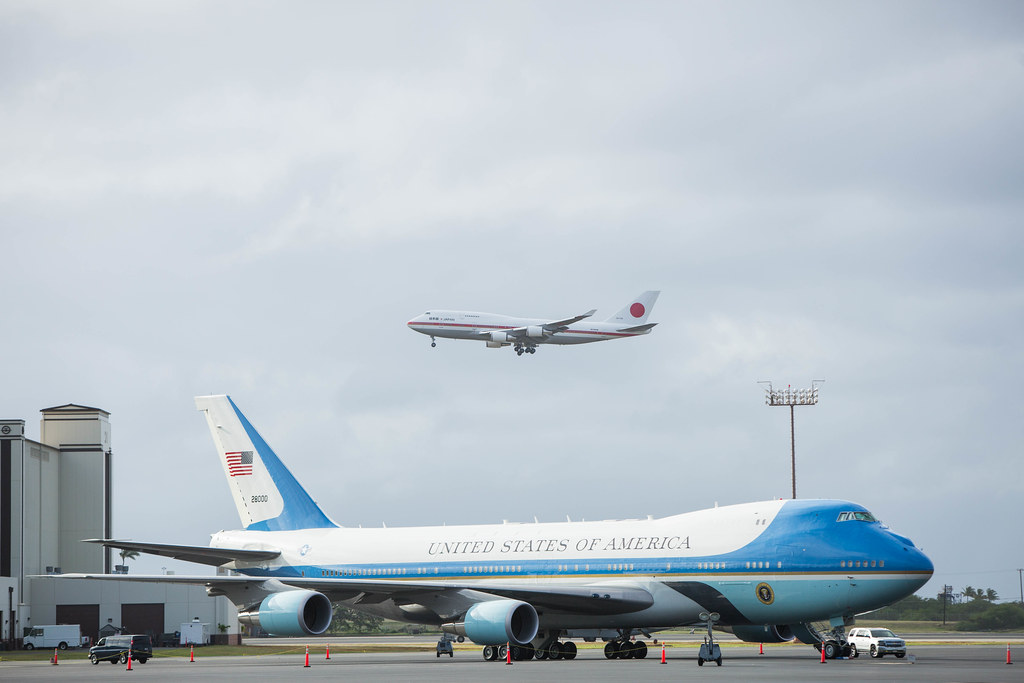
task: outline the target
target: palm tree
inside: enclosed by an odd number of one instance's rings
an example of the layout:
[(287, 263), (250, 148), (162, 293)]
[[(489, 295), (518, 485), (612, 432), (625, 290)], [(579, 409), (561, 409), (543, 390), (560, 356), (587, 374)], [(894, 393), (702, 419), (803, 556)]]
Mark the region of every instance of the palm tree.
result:
[(985, 595), (984, 599), (990, 601), (994, 601), (998, 599), (998, 595), (996, 591), (991, 588), (985, 589)]
[(969, 598), (973, 600), (979, 597), (977, 589), (976, 589), (971, 586), (967, 586), (962, 589), (962, 594), (965, 598)]
[(122, 560), (122, 564), (125, 564), (127, 560), (131, 559), (131, 560), (135, 559), (140, 555), (139, 551), (128, 549), (122, 549), (119, 553)]

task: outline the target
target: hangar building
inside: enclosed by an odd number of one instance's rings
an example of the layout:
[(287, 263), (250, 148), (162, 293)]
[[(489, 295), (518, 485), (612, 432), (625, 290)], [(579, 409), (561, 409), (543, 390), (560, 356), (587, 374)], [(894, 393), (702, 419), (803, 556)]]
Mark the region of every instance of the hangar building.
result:
[(82, 633), (93, 641), (114, 629), (132, 633), (148, 633), (155, 637), (177, 631), (182, 623), (200, 619), (224, 642), (237, 642), (239, 632), (236, 608), (224, 597), (210, 598), (204, 588), (170, 583), (141, 583), (60, 579), (62, 573), (114, 573), (112, 551), (96, 544), (82, 543), (83, 538), (113, 538), (111, 432), (108, 412), (98, 408), (69, 404), (42, 410), (39, 442), (26, 438), (24, 419), (0, 419), (0, 646), (8, 649), (19, 647), (23, 636), (33, 625), (80, 624)]

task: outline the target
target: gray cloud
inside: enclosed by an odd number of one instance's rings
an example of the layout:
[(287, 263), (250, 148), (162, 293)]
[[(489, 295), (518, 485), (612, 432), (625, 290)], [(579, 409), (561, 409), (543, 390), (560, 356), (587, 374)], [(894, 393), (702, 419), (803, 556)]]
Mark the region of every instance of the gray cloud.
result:
[[(758, 379), (801, 385), (825, 377), (821, 405), (797, 412), (799, 493), (857, 500), (918, 542), (937, 560), (935, 584), (991, 586), (1012, 598), (1020, 559), (995, 521), (1013, 517), (1023, 487), (1019, 475), (1022, 288), (1021, 273), (1022, 9), (1015, 3), (704, 4), (248, 3), (5, 3), (0, 10), (0, 229), (7, 258), (0, 279), (8, 311), (2, 415), (33, 420), (36, 408), (73, 401), (111, 410), (116, 460), (115, 532), (123, 537), (190, 543), (237, 523), (192, 395), (229, 392), (328, 512), (344, 524), (418, 524), (657, 515), (789, 494), (788, 416), (763, 405)], [(558, 317), (597, 307), (602, 318), (643, 289), (661, 289), (655, 333), (643, 339), (571, 349), (547, 348), (527, 359), (462, 341), (430, 346), (403, 323), (432, 306)], [(139, 470), (160, 481), (156, 487), (133, 480)]]

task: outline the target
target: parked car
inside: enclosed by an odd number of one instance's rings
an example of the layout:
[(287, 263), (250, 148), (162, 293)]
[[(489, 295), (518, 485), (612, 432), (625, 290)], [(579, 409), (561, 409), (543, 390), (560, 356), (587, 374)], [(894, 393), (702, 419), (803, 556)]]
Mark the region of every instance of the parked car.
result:
[(132, 660), (144, 664), (153, 655), (151, 638), (147, 635), (115, 635), (102, 638), (90, 649), (89, 658), (94, 665), (101, 661), (109, 661), (113, 664), (121, 663), (126, 664), (130, 652)]
[(861, 652), (868, 652), (872, 658), (880, 658), (887, 654), (894, 654), (898, 659), (906, 656), (906, 642), (887, 628), (854, 628), (847, 637), (851, 650), (850, 657), (856, 657)]

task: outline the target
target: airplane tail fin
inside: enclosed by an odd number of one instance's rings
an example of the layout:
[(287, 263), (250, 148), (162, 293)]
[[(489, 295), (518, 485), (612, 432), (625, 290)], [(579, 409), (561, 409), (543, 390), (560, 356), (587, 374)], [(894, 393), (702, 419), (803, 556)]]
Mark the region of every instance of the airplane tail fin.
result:
[(242, 523), (246, 530), (272, 531), (334, 527), (338, 526), (326, 516), (228, 396), (224, 395), (195, 397), (196, 408), (205, 414), (218, 454)]
[(647, 291), (633, 299), (631, 303), (614, 315), (604, 322), (624, 324), (634, 326), (644, 324), (653, 308), (660, 291)]

